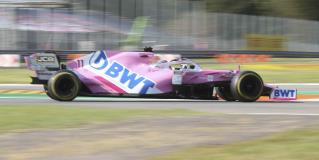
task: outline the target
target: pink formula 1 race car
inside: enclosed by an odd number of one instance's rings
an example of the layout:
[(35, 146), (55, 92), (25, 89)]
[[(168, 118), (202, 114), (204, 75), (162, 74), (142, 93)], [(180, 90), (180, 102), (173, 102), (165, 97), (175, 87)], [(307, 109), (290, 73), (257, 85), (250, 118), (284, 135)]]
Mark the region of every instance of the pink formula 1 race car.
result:
[(257, 100), (262, 96), (271, 96), (271, 98), (285, 100), (296, 99), (296, 90), (285, 90), (265, 85), (261, 77), (256, 73), (252, 71), (226, 70), (203, 70), (199, 65), (188, 59), (181, 58), (173, 59), (166, 58), (160, 55), (149, 52), (120, 52), (116, 53), (104, 51), (97, 51), (92, 53), (68, 62), (61, 64), (55, 54), (45, 53), (36, 53), (24, 58), (29, 68), (35, 72), (34, 82), (43, 84), (46, 92), (48, 96), (55, 100), (62, 101), (72, 101), (78, 96), (118, 96), (141, 97), (164, 98), (210, 99), (215, 100), (219, 98), (230, 101), (252, 102)]

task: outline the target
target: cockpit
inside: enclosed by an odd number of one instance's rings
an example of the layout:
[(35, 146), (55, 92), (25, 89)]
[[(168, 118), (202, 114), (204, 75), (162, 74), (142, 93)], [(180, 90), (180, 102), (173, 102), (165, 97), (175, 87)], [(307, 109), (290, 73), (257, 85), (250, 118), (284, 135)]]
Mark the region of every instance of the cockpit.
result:
[(162, 68), (168, 68), (172, 70), (190, 71), (201, 71), (201, 69), (199, 65), (195, 63), (191, 60), (189, 59), (182, 58), (180, 59), (176, 59), (169, 61), (165, 60), (161, 60), (156, 63), (155, 66), (155, 67)]

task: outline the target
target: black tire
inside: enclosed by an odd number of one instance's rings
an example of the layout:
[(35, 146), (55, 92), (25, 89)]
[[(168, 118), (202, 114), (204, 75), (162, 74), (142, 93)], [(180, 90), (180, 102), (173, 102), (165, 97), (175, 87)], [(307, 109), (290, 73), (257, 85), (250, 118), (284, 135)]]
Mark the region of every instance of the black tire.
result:
[(256, 73), (252, 71), (245, 71), (241, 72), (232, 79), (230, 88), (232, 93), (237, 100), (243, 102), (253, 102), (259, 99), (263, 92), (264, 84), (262, 78)]
[(221, 86), (216, 89), (216, 92), (219, 97), (226, 101), (236, 101), (236, 99), (233, 95), (232, 93), (229, 85), (224, 85), (226, 86)]
[(43, 87), (46, 94), (46, 95), (52, 99), (56, 100), (57, 99), (53, 97), (48, 91), (48, 85), (46, 84), (44, 84)]
[(48, 83), (48, 96), (49, 96), (53, 99), (60, 101), (71, 101), (77, 97), (81, 88), (81, 84), (77, 76), (71, 72), (70, 71), (62, 70), (58, 72), (52, 77), (51, 77)]

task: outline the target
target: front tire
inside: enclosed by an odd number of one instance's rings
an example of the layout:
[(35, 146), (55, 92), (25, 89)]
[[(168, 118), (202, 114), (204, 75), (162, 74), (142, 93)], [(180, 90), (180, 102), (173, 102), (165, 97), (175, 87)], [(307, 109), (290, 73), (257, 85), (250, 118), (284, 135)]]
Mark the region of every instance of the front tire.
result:
[(52, 98), (53, 99), (61, 101), (71, 101), (77, 97), (81, 88), (81, 84), (79, 80), (75, 74), (69, 71), (68, 71), (63, 70), (58, 72), (52, 77), (51, 77), (48, 83), (48, 96)]
[(253, 102), (259, 99), (263, 92), (264, 84), (262, 78), (256, 73), (252, 71), (244, 71), (233, 77), (233, 78), (231, 82), (231, 91), (234, 96), (238, 101), (245, 102)]

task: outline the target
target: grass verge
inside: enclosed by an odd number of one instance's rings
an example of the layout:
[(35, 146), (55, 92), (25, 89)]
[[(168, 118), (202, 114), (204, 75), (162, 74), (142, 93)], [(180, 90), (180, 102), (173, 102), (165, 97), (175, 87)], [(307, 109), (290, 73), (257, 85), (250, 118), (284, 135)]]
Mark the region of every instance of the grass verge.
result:
[(181, 151), (176, 152), (165, 156), (155, 158), (152, 160), (258, 160), (313, 160), (319, 158), (319, 129), (306, 129), (304, 130), (298, 130), (277, 134), (272, 137), (254, 141), (248, 142), (244, 142), (236, 144), (220, 146), (210, 146), (195, 148), (188, 149)]
[(0, 133), (4, 133), (17, 131), (28, 129), (51, 128), (61, 128), (76, 127), (89, 124), (111, 122), (121, 120), (125, 120), (135, 118), (146, 118), (166, 116), (179, 116), (194, 115), (198, 115), (201, 113), (183, 109), (117, 109), (101, 108), (79, 107), (48, 106), (34, 106), (4, 105), (0, 105)]
[(0, 84), (29, 84), (31, 81), (30, 74), (31, 76), (31, 71), (30, 71), (25, 68), (0, 68)]

